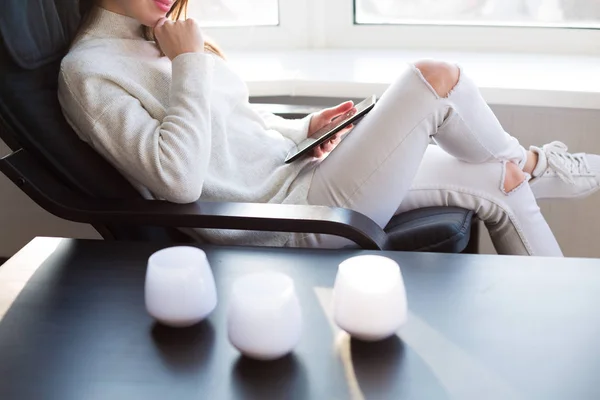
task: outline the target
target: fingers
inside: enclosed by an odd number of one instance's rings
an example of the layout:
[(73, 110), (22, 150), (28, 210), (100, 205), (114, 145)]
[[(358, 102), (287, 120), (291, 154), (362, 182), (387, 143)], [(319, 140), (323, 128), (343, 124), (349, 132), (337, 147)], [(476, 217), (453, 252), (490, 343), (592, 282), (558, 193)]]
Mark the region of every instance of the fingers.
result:
[(165, 17), (161, 17), (163, 18), (160, 18), (156, 25), (158, 27), (160, 27), (164, 25), (165, 23), (170, 21), (171, 20)]
[(154, 28), (155, 32), (158, 29), (162, 28), (164, 24), (169, 20), (163, 16), (156, 24)]
[(330, 153), (339, 143), (343, 134), (348, 130), (344, 130), (339, 132), (332, 137), (330, 139), (323, 143), (319, 146), (321, 150), (322, 150), (324, 154)]
[(339, 141), (335, 139), (331, 139), (327, 141), (320, 146), (324, 154), (330, 153), (336, 146), (338, 142)]
[(347, 101), (335, 107), (331, 108), (324, 109), (317, 113), (312, 116), (310, 125), (309, 130), (309, 137), (313, 134), (318, 130), (330, 123), (336, 118), (348, 112), (353, 109), (354, 105), (352, 101)]
[(162, 33), (164, 25), (170, 21), (166, 18), (164, 17), (160, 19), (154, 27), (153, 29), (153, 33), (156, 40), (158, 43), (159, 37), (160, 36), (162, 36)]
[(202, 53), (204, 50), (204, 41), (201, 30), (198, 23), (194, 19), (180, 20), (176, 21), (166, 18), (161, 18), (156, 24), (154, 28), (154, 34), (157, 43), (162, 53), (172, 60), (181, 54), (190, 53)]
[(320, 158), (334, 150), (340, 142), (343, 136), (353, 129), (355, 125), (351, 124), (333, 136), (328, 140), (315, 148), (313, 152), (313, 157)]
[(322, 158), (325, 154), (325, 152), (323, 151), (321, 146), (318, 146), (313, 149), (313, 154), (312, 152), (313, 157), (318, 158)]
[(191, 18), (187, 18), (184, 22), (186, 23), (184, 24), (195, 26), (199, 26), (198, 22), (194, 18), (190, 17)]
[(341, 113), (348, 111), (352, 108), (353, 108), (354, 104), (353, 101), (347, 101), (343, 103), (342, 103), (336, 107), (337, 111)]
[(328, 121), (352, 109), (354, 105), (352, 101), (347, 101), (337, 106), (332, 108), (324, 109), (321, 114)]
[(340, 138), (350, 131), (355, 127), (353, 126), (355, 125), (351, 124), (349, 125), (338, 133), (336, 136), (339, 135), (340, 137)]

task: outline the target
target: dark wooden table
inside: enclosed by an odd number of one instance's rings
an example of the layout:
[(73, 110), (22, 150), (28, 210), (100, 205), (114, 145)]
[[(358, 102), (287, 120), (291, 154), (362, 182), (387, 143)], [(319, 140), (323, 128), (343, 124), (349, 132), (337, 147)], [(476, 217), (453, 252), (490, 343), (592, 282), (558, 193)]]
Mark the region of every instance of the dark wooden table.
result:
[[(356, 250), (338, 251), (205, 247), (214, 272), (219, 292), (219, 306), (209, 320), (193, 328), (178, 330), (157, 326), (144, 310), (143, 291), (146, 262), (149, 255), (164, 245), (38, 238), (0, 268), (0, 399), (57, 399), (61, 400), (114, 399), (449, 399), (600, 399), (600, 260), (564, 259), (406, 253), (384, 253), (400, 263), (408, 292), (410, 314), (408, 323), (390, 340), (371, 345), (351, 340), (332, 325), (327, 312), (337, 265), (347, 257), (371, 252)], [(242, 274), (262, 270), (278, 270), (293, 276), (301, 301), (305, 323), (302, 341), (293, 355), (269, 364), (241, 358), (226, 340), (225, 313), (231, 282)]]

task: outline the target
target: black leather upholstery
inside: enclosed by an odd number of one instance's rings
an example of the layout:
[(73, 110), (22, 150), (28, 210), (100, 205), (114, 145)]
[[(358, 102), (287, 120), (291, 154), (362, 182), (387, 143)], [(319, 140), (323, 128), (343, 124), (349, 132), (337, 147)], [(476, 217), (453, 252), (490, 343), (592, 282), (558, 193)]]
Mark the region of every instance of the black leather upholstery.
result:
[(63, 116), (57, 98), (57, 82), (60, 60), (67, 50), (70, 39), (77, 26), (72, 13), (65, 17), (64, 28), (60, 16), (68, 13), (58, 13), (57, 9), (77, 10), (77, 0), (6, 0), (0, 18), (0, 77), (0, 114), (8, 128), (2, 135), (8, 137), (8, 145), (21, 147), (47, 161), (49, 168), (55, 169), (67, 184), (90, 195), (107, 198), (138, 197), (137, 193), (117, 171), (73, 132)]
[(432, 208), (424, 208), (401, 214), (393, 218), (385, 229), (388, 234), (391, 248), (397, 250), (450, 253), (461, 253), (467, 246), (471, 238), (471, 232), (473, 212), (458, 207), (434, 207)]
[(4, 38), (5, 44), (14, 61), (21, 67), (27, 69), (34, 69), (61, 58), (62, 53), (68, 44), (79, 23), (78, 0), (3, 0), (2, 9), (0, 16), (0, 34)]
[[(77, 0), (4, 0), (0, 18), (0, 137), (14, 150), (22, 148), (40, 160), (68, 187), (78, 193), (97, 198), (136, 198), (140, 196), (133, 188), (115, 169), (74, 133), (63, 116), (57, 98), (57, 80), (61, 58), (66, 52), (79, 20)], [(465, 210), (440, 208), (417, 211), (395, 217), (387, 228), (394, 249), (461, 252), (468, 242), (471, 213)], [(131, 240), (183, 240), (182, 234), (175, 229), (117, 226), (96, 227), (106, 237)]]
[[(60, 64), (79, 22), (77, 0), (6, 0), (0, 18), (0, 104), (0, 137), (14, 150), (21, 148), (35, 155), (69, 187), (77, 192), (99, 198), (140, 198), (139, 194), (115, 169), (87, 144), (79, 139), (63, 117), (57, 98), (57, 81)], [(174, 229), (160, 229), (148, 227), (98, 226), (104, 236), (122, 239), (159, 240), (183, 239), (182, 233)]]

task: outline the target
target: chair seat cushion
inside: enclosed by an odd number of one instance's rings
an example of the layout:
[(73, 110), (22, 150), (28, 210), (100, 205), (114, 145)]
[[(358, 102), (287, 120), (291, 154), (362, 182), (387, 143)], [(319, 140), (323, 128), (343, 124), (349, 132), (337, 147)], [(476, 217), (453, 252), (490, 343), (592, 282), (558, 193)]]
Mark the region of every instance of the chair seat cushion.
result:
[(431, 207), (418, 209), (395, 216), (385, 228), (389, 238), (389, 249), (400, 251), (412, 251), (458, 253), (462, 252), (468, 245), (470, 238), (473, 215), (473, 211), (455, 207)]

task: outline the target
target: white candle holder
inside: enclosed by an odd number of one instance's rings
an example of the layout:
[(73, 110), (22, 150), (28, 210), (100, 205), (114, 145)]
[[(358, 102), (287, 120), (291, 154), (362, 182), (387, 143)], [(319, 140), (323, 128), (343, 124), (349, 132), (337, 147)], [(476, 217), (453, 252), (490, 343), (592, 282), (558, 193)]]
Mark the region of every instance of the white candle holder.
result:
[(273, 272), (265, 272), (246, 275), (238, 279), (233, 285), (228, 312), (228, 336), (232, 345), (244, 355), (251, 358), (261, 360), (272, 360), (280, 358), (292, 351), (298, 343), (301, 335), (302, 327), (302, 321), (301, 308), (295, 290), (293, 280), (285, 274)]
[(339, 327), (357, 339), (367, 341), (375, 341), (384, 339), (394, 334), (407, 319), (407, 302), (405, 289), (399, 266), (396, 262), (386, 257), (373, 255), (367, 255), (350, 258), (339, 265), (334, 287), (334, 320)]
[(165, 325), (173, 327), (186, 327), (191, 326), (205, 319), (215, 308), (217, 304), (217, 297), (215, 281), (205, 253), (200, 249), (193, 247), (172, 247), (155, 252), (149, 259), (145, 283), (145, 302), (148, 313), (159, 322)]

